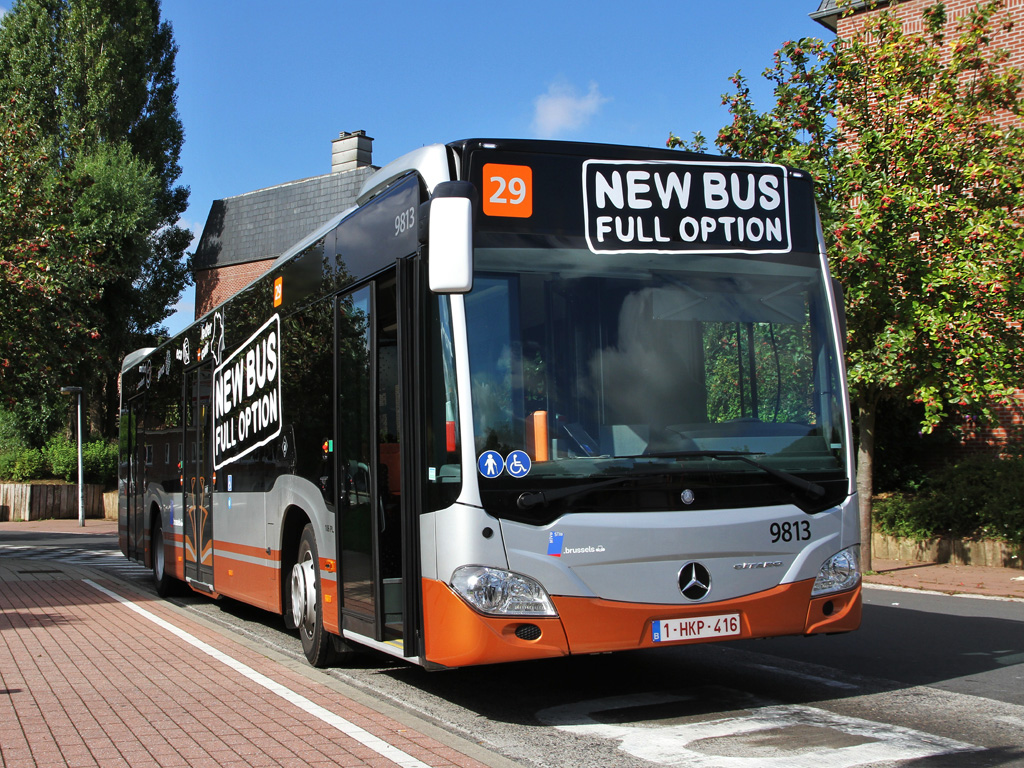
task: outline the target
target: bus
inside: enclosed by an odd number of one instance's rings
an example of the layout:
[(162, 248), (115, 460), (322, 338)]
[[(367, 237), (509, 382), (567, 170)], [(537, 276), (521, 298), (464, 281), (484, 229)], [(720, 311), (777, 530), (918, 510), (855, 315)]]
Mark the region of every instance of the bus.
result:
[(842, 633), (858, 628), (861, 614), (860, 535), (843, 352), (842, 292), (830, 277), (809, 175), (788, 167), (671, 150), (551, 141), (477, 139), (421, 147), (371, 174), (352, 206), (280, 256), (266, 274), (162, 345), (132, 353), (123, 361), (118, 541), (125, 556), (150, 566), (160, 596), (176, 588), (232, 598), (283, 616), (313, 666), (326, 666), (367, 647), (433, 669), (744, 638)]

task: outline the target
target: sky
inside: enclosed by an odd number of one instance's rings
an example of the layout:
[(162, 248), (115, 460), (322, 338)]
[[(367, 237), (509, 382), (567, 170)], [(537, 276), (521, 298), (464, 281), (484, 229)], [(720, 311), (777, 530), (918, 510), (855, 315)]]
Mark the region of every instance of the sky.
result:
[[(673, 3), (632, 0), (461, 2), (438, 0), (292, 0), (162, 0), (162, 17), (171, 23), (177, 46), (178, 109), (185, 133), (179, 183), (190, 188), (189, 206), (180, 223), (195, 232), (194, 249), (214, 200), (330, 172), (330, 142), (342, 132), (364, 130), (373, 140), (373, 163), (380, 166), (420, 146), (474, 137), (547, 138), (663, 147), (670, 132), (688, 138), (699, 129), (710, 141), (730, 118), (720, 96), (732, 88), (728, 78), (741, 69), (750, 81), (755, 102), (762, 110), (770, 107), (770, 87), (759, 77), (782, 42), (808, 36), (831, 39), (831, 32), (807, 16), (819, 6), (819, 0), (677, 0)], [(195, 289), (189, 287), (166, 324), (173, 334), (192, 321)], [(12, 0), (0, 0), (0, 13), (12, 6)]]

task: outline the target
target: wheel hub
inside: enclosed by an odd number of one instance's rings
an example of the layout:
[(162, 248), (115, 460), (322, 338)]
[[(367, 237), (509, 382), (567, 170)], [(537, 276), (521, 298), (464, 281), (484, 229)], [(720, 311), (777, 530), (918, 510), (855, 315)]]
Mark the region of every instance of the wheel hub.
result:
[(308, 628), (314, 627), (316, 605), (315, 578), (312, 559), (307, 559), (293, 566), (291, 577), (291, 594), (292, 620), (295, 625)]

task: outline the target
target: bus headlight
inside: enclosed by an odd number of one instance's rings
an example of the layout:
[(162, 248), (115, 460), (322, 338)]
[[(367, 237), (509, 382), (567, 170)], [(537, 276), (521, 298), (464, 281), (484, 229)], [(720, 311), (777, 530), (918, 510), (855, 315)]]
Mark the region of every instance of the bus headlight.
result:
[(812, 591), (812, 597), (827, 593), (843, 591), (855, 587), (861, 576), (859, 565), (859, 545), (855, 545), (837, 553), (824, 562), (815, 581)]
[(481, 566), (465, 566), (457, 569), (452, 577), (451, 585), (458, 595), (476, 610), (484, 614), (506, 616), (558, 616), (556, 611), (547, 593), (539, 583), (528, 577), (504, 570)]

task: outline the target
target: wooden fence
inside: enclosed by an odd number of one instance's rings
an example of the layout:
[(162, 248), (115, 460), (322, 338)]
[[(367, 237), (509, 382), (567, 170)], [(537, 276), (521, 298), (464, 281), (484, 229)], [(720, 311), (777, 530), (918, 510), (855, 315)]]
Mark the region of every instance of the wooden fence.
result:
[(1006, 542), (994, 540), (976, 540), (942, 537), (920, 540), (889, 536), (875, 532), (872, 538), (872, 553), (874, 558), (905, 561), (947, 563), (996, 567), (1024, 568), (1021, 548)]
[[(78, 486), (74, 484), (30, 484), (0, 483), (0, 522), (37, 520), (42, 519), (78, 519)], [(104, 518), (110, 514), (106, 507), (102, 485), (85, 484), (85, 518)], [(116, 492), (113, 516), (116, 517)]]

